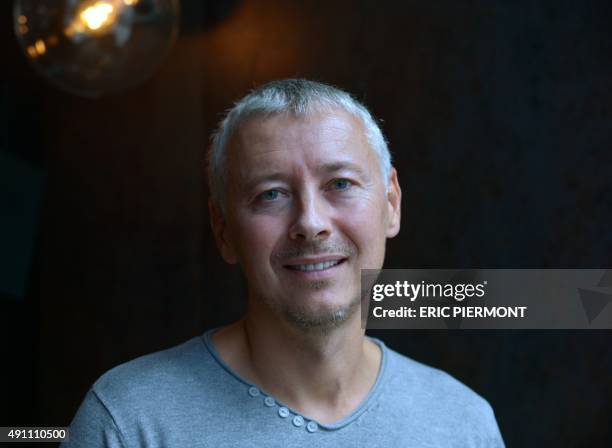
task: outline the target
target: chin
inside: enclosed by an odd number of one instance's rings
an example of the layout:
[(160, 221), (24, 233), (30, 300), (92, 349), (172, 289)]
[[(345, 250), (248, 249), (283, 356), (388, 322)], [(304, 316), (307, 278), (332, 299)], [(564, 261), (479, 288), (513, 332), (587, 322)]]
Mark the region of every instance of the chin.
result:
[(317, 307), (309, 306), (304, 307), (288, 306), (286, 305), (278, 307), (277, 311), (289, 322), (304, 330), (319, 330), (323, 331), (332, 329), (340, 326), (349, 320), (359, 309), (360, 301), (358, 295), (356, 300), (346, 301), (344, 305), (331, 305), (327, 303)]

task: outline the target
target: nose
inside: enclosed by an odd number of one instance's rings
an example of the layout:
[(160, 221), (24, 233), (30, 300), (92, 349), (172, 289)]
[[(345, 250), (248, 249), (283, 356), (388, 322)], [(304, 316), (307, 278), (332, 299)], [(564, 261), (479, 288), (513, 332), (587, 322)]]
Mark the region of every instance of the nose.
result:
[(320, 198), (316, 192), (307, 192), (301, 196), (296, 208), (296, 215), (289, 231), (289, 235), (292, 240), (309, 242), (313, 241), (326, 239), (331, 233), (331, 227), (328, 207), (323, 198)]

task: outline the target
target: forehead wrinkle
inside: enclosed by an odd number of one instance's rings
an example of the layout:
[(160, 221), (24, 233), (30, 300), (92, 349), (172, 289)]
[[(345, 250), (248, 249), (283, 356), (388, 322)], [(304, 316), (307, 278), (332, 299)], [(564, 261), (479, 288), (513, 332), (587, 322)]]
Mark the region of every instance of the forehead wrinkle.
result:
[[(280, 115), (264, 118), (250, 120), (241, 130), (242, 138), (246, 132), (251, 140), (256, 137), (255, 144), (262, 143), (267, 145), (275, 143), (282, 143), (287, 147), (303, 144), (312, 145), (322, 141), (332, 141), (339, 142), (365, 140), (365, 131), (360, 120), (343, 111), (339, 110), (334, 113), (314, 113), (303, 116)], [(279, 133), (279, 121), (283, 125)], [(248, 132), (253, 130), (256, 132)]]

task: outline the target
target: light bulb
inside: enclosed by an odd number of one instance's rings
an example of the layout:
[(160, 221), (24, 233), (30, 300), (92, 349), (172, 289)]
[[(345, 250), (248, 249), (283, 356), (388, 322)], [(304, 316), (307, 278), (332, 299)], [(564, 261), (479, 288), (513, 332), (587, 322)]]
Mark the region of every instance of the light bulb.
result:
[(179, 0), (14, 0), (14, 24), (15, 32), (26, 57), (41, 74), (56, 86), (66, 91), (83, 96), (92, 97), (129, 88), (147, 79), (162, 61), (176, 38), (178, 30)]

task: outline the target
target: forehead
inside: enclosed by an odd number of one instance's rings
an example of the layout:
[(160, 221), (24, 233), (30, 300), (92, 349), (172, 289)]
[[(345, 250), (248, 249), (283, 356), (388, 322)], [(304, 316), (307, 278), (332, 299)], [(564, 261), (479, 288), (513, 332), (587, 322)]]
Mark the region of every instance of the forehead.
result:
[(230, 141), (228, 159), (228, 169), (231, 180), (236, 181), (247, 177), (254, 172), (296, 164), (310, 166), (340, 162), (359, 163), (368, 166), (377, 163), (376, 155), (370, 147), (362, 121), (341, 109), (328, 112), (315, 112), (302, 116), (296, 116), (289, 114), (281, 114), (268, 117), (255, 117), (243, 123)]

